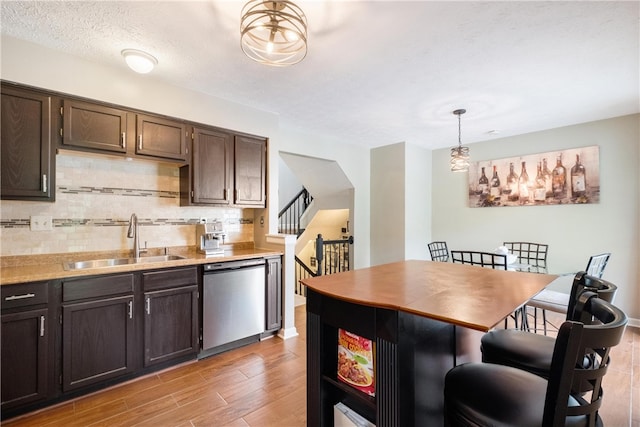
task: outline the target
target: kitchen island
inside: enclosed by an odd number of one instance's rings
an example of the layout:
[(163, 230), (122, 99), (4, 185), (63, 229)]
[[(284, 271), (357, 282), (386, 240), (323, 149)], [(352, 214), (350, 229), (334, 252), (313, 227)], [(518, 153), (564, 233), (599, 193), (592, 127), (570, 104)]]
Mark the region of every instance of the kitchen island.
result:
[[(558, 277), (553, 275), (495, 270), (465, 265), (424, 261), (403, 261), (331, 275), (305, 279), (301, 282), (308, 287), (307, 304), (307, 426), (333, 426), (333, 405), (341, 401), (379, 426), (442, 425), (444, 374), (456, 364), (475, 359), (481, 334), (501, 324), (503, 320)], [(344, 329), (374, 342), (375, 396), (369, 396), (337, 379), (338, 329)]]

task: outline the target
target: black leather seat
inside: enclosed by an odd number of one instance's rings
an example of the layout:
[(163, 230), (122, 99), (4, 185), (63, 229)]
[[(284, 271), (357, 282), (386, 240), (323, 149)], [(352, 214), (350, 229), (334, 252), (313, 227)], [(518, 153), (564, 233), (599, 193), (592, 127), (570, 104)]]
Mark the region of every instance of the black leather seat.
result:
[[(507, 329), (492, 330), (481, 338), (482, 362), (506, 365), (525, 370), (548, 379), (555, 339), (551, 337), (521, 330)], [(584, 290), (595, 292), (602, 299), (612, 303), (617, 288), (614, 284), (599, 278), (588, 275), (584, 272), (578, 272), (574, 278), (568, 304), (567, 320), (581, 321), (586, 324), (591, 323), (589, 318), (581, 318), (582, 314), (575, 309), (578, 297)]]
[[(601, 382), (609, 365), (609, 350), (620, 342), (627, 322), (627, 317), (621, 310), (591, 292), (582, 292), (577, 305), (584, 308), (581, 312), (598, 319), (598, 324), (586, 325), (580, 322), (566, 321), (560, 327), (555, 342), (550, 373), (548, 380), (526, 371), (508, 366), (485, 363), (470, 363), (457, 366), (450, 370), (445, 377), (444, 402), (445, 426), (536, 426), (586, 426), (603, 425), (598, 413), (603, 397)], [(594, 351), (594, 362), (586, 366), (575, 363), (579, 356)], [(587, 388), (591, 391), (586, 398), (581, 396), (581, 392)]]

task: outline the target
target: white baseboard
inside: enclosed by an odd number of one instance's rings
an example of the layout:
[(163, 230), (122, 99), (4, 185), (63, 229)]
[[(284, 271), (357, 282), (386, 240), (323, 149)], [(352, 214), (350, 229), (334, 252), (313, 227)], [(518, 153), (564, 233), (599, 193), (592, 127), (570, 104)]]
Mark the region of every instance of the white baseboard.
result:
[(280, 329), (277, 335), (281, 338), (285, 340), (299, 335), (296, 328), (294, 327), (290, 327), (292, 328)]
[(630, 318), (628, 320), (628, 325), (629, 327), (633, 327), (640, 328), (640, 319)]

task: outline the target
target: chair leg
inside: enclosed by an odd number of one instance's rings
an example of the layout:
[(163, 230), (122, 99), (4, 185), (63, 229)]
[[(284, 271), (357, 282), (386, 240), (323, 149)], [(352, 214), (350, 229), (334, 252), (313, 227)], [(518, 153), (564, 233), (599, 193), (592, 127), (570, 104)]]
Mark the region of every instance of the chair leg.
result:
[(544, 309), (542, 309), (543, 323), (543, 328), (544, 334), (546, 337), (547, 333), (547, 325), (546, 314), (546, 310)]

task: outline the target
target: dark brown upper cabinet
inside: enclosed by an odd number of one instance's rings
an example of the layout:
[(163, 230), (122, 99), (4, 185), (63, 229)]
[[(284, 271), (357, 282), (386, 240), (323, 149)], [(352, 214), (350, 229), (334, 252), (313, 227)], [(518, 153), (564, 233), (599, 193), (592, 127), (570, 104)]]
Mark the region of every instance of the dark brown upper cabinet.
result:
[(2, 84), (1, 89), (0, 145), (1, 151), (1, 184), (0, 195), (2, 199), (55, 202), (55, 168), (54, 133), (57, 123), (52, 114), (57, 98), (44, 93)]
[(186, 160), (187, 152), (186, 137), (187, 133), (185, 124), (181, 122), (154, 116), (137, 114), (137, 130), (136, 153), (137, 154), (182, 161)]
[(63, 104), (62, 146), (73, 146), (118, 153), (127, 153), (127, 111), (108, 107), (102, 105), (64, 99)]
[(192, 134), (193, 145), (190, 165), (181, 167), (180, 176), (181, 205), (205, 205), (251, 207), (266, 207), (266, 139), (252, 136), (238, 135), (226, 130), (210, 127), (194, 127)]
[(182, 206), (192, 204), (201, 205), (229, 205), (233, 202), (231, 196), (232, 186), (232, 166), (231, 161), (233, 153), (233, 138), (231, 134), (215, 128), (195, 127), (192, 133), (193, 141), (191, 167), (183, 166), (180, 171), (181, 201)]
[(234, 181), (235, 185), (234, 200), (234, 204), (239, 206), (256, 207), (266, 207), (266, 140), (260, 138), (245, 136), (235, 136), (234, 157)]
[(150, 158), (185, 161), (187, 155), (186, 134), (186, 126), (180, 121), (157, 116), (137, 113), (97, 103), (92, 103), (68, 99), (64, 99), (63, 104), (63, 127), (61, 131), (62, 140), (61, 147), (80, 150), (132, 156), (142, 156)]

